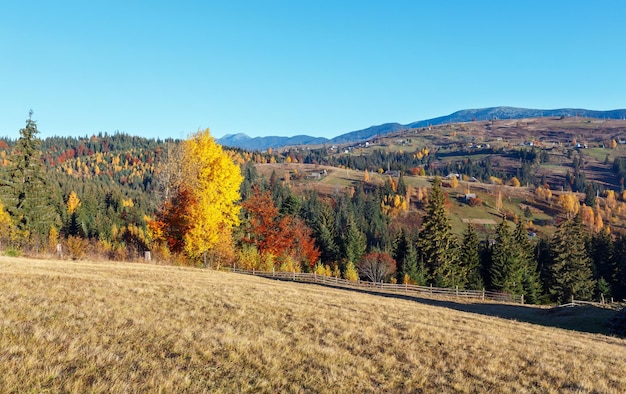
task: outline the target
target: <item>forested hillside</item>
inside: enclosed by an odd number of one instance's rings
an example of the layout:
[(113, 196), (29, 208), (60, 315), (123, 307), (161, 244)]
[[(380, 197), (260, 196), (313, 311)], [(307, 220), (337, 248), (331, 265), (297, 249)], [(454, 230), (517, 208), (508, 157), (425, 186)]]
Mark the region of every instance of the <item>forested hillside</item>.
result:
[(223, 149), (203, 130), (183, 141), (146, 139), (119, 133), (77, 138), (38, 138), (38, 124), (29, 117), (18, 138), (0, 142), (2, 164), (0, 232), (2, 247), (10, 254), (61, 255), (66, 258), (144, 259), (148, 250), (155, 262), (217, 267), (226, 265), (259, 270), (312, 271), (324, 275), (366, 280), (491, 290), (523, 294), (528, 302), (566, 302), (573, 297), (580, 300), (622, 299), (626, 297), (626, 244), (623, 227), (626, 204), (623, 192), (624, 160), (617, 133), (604, 145), (595, 147), (592, 156), (579, 147), (540, 144), (538, 133), (531, 144), (519, 144), (478, 133), (478, 126), (497, 130), (498, 124), (443, 126), (437, 130), (411, 130), (357, 146), (306, 148), (259, 152)]
[[(105, 256), (116, 258), (131, 258), (149, 248), (145, 227), (145, 216), (155, 211), (158, 197), (158, 183), (155, 178), (155, 166), (162, 157), (167, 155), (168, 147), (177, 145), (177, 141), (158, 141), (117, 133), (112, 135), (101, 134), (83, 138), (71, 138), (55, 137), (40, 141), (37, 137), (37, 125), (30, 118), (19, 139), (5, 139), (0, 145), (3, 162), (2, 170), (3, 176), (2, 193), (4, 205), (14, 222), (5, 225), (15, 227), (15, 232), (3, 231), (3, 244), (16, 249), (55, 252), (57, 242), (73, 238), (93, 241), (93, 245)], [(12, 203), (18, 204), (14, 196), (20, 193), (38, 198), (35, 208), (49, 210), (49, 214), (37, 218), (37, 231), (33, 231), (24, 215), (12, 210)], [(88, 250), (87, 243), (79, 242), (71, 252), (81, 255)], [(19, 162), (24, 157), (28, 157), (29, 164)], [(29, 179), (30, 173), (41, 173)]]

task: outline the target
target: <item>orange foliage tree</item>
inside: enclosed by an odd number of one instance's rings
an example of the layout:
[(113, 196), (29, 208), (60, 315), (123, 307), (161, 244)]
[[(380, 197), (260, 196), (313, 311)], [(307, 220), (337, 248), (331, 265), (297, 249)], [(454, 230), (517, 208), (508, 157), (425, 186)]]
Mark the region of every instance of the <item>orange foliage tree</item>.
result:
[(252, 196), (241, 204), (248, 216), (248, 230), (242, 241), (255, 245), (259, 253), (263, 256), (285, 257), (289, 256), (300, 262), (305, 263), (312, 267), (319, 260), (320, 253), (314, 244), (314, 240), (311, 236), (311, 231), (301, 220), (288, 215), (281, 217), (278, 209), (272, 199), (269, 191), (261, 192), (258, 187), (254, 187)]
[(166, 201), (158, 211), (154, 220), (148, 220), (147, 224), (149, 229), (152, 233), (152, 238), (165, 243), (170, 251), (176, 253), (183, 253), (185, 245), (185, 237), (191, 228), (190, 217), (189, 213), (192, 206), (198, 203), (187, 186), (183, 184), (173, 193), (172, 198)]

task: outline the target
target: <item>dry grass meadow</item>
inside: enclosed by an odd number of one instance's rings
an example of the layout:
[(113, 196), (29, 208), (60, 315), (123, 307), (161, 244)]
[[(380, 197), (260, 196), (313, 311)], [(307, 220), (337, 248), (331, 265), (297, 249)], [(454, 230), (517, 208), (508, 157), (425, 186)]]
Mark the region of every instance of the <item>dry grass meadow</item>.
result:
[(410, 300), (206, 270), (127, 263), (51, 261), (0, 257), (0, 392), (387, 392), (626, 392), (626, 340), (503, 319)]

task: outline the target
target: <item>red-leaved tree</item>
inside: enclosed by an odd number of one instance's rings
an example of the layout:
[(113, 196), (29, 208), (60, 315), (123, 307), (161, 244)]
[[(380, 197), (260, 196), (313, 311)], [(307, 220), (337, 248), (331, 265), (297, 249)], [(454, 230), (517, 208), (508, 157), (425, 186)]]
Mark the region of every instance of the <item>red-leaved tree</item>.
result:
[(248, 215), (249, 228), (244, 237), (244, 241), (254, 245), (262, 256), (270, 254), (276, 257), (285, 256), (290, 256), (300, 262), (304, 262), (311, 266), (315, 264), (319, 258), (320, 254), (319, 250), (315, 247), (314, 240), (311, 236), (311, 230), (305, 225), (303, 221), (290, 215), (280, 216), (279, 211), (272, 199), (269, 191), (261, 192), (258, 187), (254, 187), (252, 196), (241, 205)]
[(186, 186), (181, 186), (170, 200), (166, 201), (163, 206), (157, 213), (155, 220), (151, 220), (147, 223), (149, 228), (154, 235), (155, 240), (165, 242), (170, 252), (179, 253), (183, 252), (185, 244), (184, 241), (185, 236), (191, 227), (188, 214), (190, 209), (196, 202), (192, 192)]

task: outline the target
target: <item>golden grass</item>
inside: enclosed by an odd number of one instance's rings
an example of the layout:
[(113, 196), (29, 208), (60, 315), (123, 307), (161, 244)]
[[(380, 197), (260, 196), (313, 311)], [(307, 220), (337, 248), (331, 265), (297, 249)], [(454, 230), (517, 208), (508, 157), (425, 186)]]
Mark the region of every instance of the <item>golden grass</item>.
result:
[(0, 257), (0, 387), (2, 392), (467, 392), (623, 392), (626, 388), (626, 341), (595, 334), (585, 334), (512, 321), (405, 300), (304, 284), (290, 283), (215, 271), (138, 264), (43, 261)]

